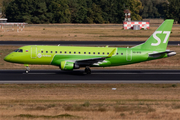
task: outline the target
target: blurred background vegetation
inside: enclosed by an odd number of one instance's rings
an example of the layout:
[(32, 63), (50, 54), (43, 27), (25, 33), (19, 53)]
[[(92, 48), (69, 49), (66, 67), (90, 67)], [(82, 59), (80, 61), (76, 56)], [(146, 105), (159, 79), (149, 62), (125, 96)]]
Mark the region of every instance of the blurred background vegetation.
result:
[(48, 23), (122, 23), (124, 19), (124, 9), (130, 9), (131, 15), (132, 20), (141, 20), (145, 18), (161, 18), (165, 19), (169, 18), (174, 19), (176, 23), (180, 23), (180, 0), (0, 0), (0, 5), (2, 13), (2, 17), (7, 17), (9, 22), (24, 22), (37, 24)]

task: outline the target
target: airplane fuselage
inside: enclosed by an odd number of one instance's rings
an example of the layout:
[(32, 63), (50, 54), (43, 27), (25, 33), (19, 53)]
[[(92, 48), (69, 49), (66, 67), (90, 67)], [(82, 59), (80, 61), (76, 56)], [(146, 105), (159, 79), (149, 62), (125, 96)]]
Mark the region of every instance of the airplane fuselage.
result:
[(101, 62), (94, 63), (94, 64), (90, 66), (97, 67), (101, 67), (116, 66), (129, 64), (156, 59), (167, 57), (167, 53), (161, 55), (157, 57), (149, 57), (149, 53), (158, 52), (163, 52), (161, 51), (153, 51), (138, 49), (127, 48), (113, 47), (88, 47), (60, 46), (44, 46), (33, 45), (29, 46), (24, 46), (20, 48), (19, 47), (20, 52), (13, 52), (6, 57), (5, 60), (10, 62), (24, 64), (35, 64), (48, 65), (52, 65), (59, 66), (62, 61), (66, 61), (66, 60), (74, 62), (74, 61), (86, 59), (90, 59), (102, 57), (105, 57), (109, 55), (113, 49), (116, 49), (112, 57), (108, 58), (107, 58)]

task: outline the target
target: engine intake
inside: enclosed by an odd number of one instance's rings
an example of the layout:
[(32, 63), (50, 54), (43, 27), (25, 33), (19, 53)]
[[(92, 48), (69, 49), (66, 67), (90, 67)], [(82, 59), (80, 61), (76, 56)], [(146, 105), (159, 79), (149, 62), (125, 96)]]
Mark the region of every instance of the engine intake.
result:
[(69, 70), (78, 69), (79, 67), (79, 65), (76, 65), (74, 62), (62, 61), (60, 65), (60, 69), (63, 70)]

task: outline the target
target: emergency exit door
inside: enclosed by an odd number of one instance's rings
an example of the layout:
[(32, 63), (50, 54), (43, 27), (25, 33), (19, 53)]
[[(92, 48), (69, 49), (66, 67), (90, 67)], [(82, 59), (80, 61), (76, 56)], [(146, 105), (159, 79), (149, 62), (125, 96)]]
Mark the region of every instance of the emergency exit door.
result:
[(31, 49), (31, 58), (34, 59), (36, 58), (37, 54), (37, 47), (36, 46), (32, 46)]
[(127, 48), (126, 53), (126, 59), (127, 61), (131, 61), (132, 59), (132, 50), (129, 48)]

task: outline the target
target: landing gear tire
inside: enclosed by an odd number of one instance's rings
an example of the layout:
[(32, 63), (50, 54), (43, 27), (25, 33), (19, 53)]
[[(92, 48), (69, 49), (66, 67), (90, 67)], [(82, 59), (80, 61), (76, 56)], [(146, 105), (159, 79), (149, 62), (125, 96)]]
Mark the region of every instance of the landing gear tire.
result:
[(91, 74), (91, 69), (88, 67), (85, 68), (85, 73), (87, 74)]
[(26, 74), (28, 74), (30, 70), (30, 69), (27, 65), (26, 67)]

